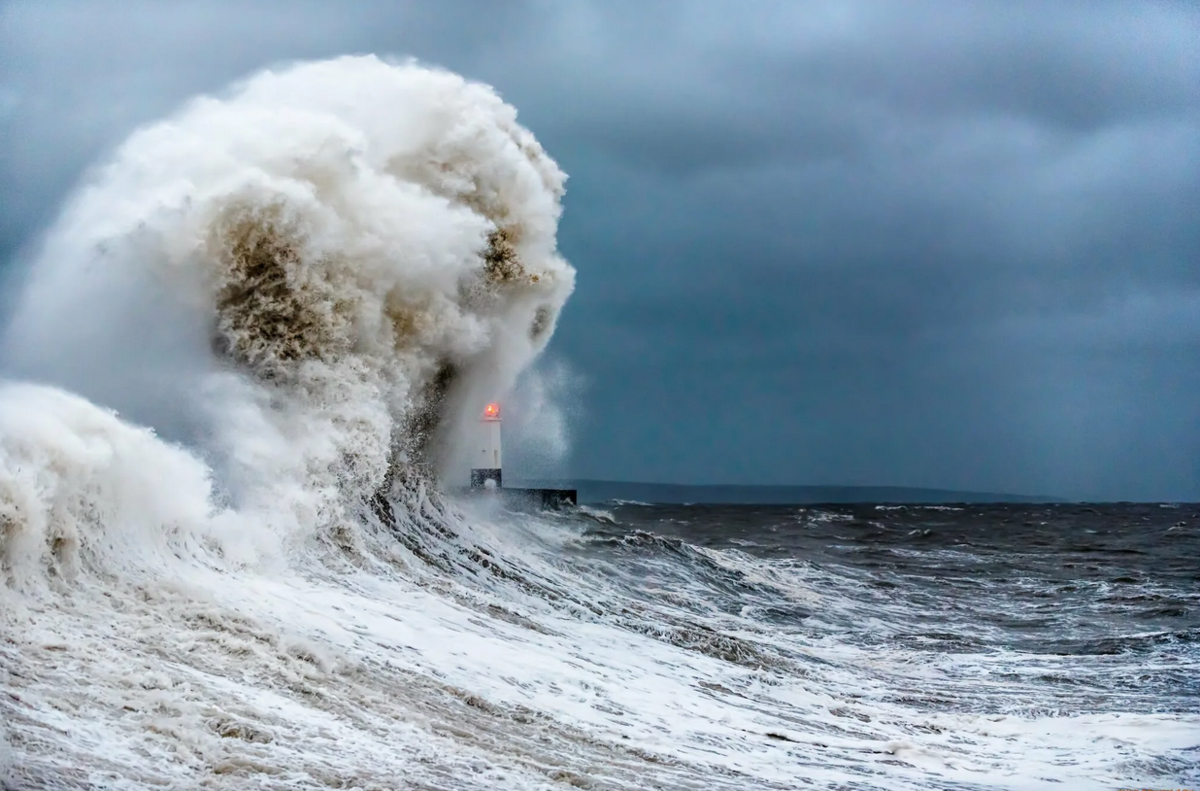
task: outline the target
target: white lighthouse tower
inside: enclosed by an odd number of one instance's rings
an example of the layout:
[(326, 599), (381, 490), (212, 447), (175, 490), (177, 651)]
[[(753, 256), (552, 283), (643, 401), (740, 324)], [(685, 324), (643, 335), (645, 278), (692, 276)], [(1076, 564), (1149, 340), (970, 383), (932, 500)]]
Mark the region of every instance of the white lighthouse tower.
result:
[(471, 457), (470, 489), (488, 491), (488, 499), (495, 497), (507, 507), (526, 508), (556, 509), (577, 505), (577, 490), (565, 488), (502, 488), (501, 412), (499, 403), (491, 402), (485, 407), (475, 427), (469, 452)]
[(502, 484), (501, 425), (500, 404), (492, 402), (486, 406), (476, 429), (470, 476), (470, 488), (500, 488)]

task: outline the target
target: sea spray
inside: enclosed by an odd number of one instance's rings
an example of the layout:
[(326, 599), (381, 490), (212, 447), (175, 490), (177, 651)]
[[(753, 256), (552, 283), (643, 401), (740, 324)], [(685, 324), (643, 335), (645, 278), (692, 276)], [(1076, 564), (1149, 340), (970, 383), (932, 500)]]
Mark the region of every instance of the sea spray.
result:
[(346, 518), (346, 504), (385, 491), (398, 476), (412, 481), (417, 466), (432, 474), (452, 460), (460, 425), (487, 400), (505, 392), (547, 343), (573, 285), (574, 271), (556, 252), (555, 234), (565, 176), (491, 89), (446, 72), (369, 57), (349, 57), (259, 73), (221, 97), (196, 99), (171, 118), (138, 131), (75, 194), (47, 236), (5, 340), (5, 363), (17, 375), (61, 384), (198, 447), (241, 507), (289, 504), (298, 524), (314, 528)]

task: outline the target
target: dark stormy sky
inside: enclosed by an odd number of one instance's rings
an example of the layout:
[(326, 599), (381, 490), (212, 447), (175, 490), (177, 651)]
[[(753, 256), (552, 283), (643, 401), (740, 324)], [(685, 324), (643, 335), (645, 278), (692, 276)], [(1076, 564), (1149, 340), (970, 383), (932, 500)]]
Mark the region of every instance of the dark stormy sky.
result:
[(414, 56), (495, 85), (571, 177), (559, 244), (580, 275), (549, 357), (573, 372), (564, 391), (572, 417), (572, 472), (580, 476), (685, 482), (884, 484), (1052, 494), (1075, 498), (1200, 499), (1200, 5), (1190, 2), (1096, 0), (936, 2), (722, 2), (216, 3), (38, 2), (0, 6), (0, 255), (10, 261), (49, 219), (82, 170), (138, 126), (171, 110), (186, 98), (278, 61), (360, 52)]

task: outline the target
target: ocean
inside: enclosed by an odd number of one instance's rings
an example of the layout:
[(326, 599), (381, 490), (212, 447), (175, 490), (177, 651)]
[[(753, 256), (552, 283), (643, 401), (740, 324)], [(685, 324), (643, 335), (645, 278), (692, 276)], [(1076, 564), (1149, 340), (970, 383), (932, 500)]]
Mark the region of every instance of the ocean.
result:
[(0, 787), (3, 791), (513, 789), (1092, 789), (1192, 787), (1200, 783), (1200, 509), (1192, 505), (651, 505), (611, 500), (554, 512), (506, 511), (496, 499), (455, 497), (471, 468), (470, 439), (486, 404), (506, 393), (533, 392), (526, 425), (553, 462), (565, 448), (567, 410), (538, 385), (538, 362), (576, 282), (555, 241), (566, 176), (492, 89), (416, 63), (349, 57), (269, 69), (139, 130), (83, 179), (22, 265), (0, 344)]
[(207, 788), (982, 789), (1187, 787), (1200, 771), (1200, 507), (1185, 505), (979, 505), (693, 506), (614, 503), (543, 514), (509, 512), (431, 498), (413, 506), (423, 520), (374, 524), (372, 554), (334, 564), (314, 556), (274, 570), (230, 570), (176, 556), (171, 573), (126, 580), (116, 573), (61, 583), (52, 597), (7, 610), (2, 652), (7, 789)]

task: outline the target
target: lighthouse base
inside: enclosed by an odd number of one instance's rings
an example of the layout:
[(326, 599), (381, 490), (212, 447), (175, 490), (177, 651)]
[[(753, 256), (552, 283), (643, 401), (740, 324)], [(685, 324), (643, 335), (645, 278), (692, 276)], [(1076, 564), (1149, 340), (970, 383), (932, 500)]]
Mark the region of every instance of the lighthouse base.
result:
[(556, 510), (577, 505), (577, 489), (525, 488), (510, 488), (473, 486), (462, 492), (472, 498), (494, 498), (506, 507), (523, 510)]
[(470, 486), (472, 489), (493, 488), (500, 488), (502, 485), (502, 470), (499, 468), (475, 468), (470, 471)]

